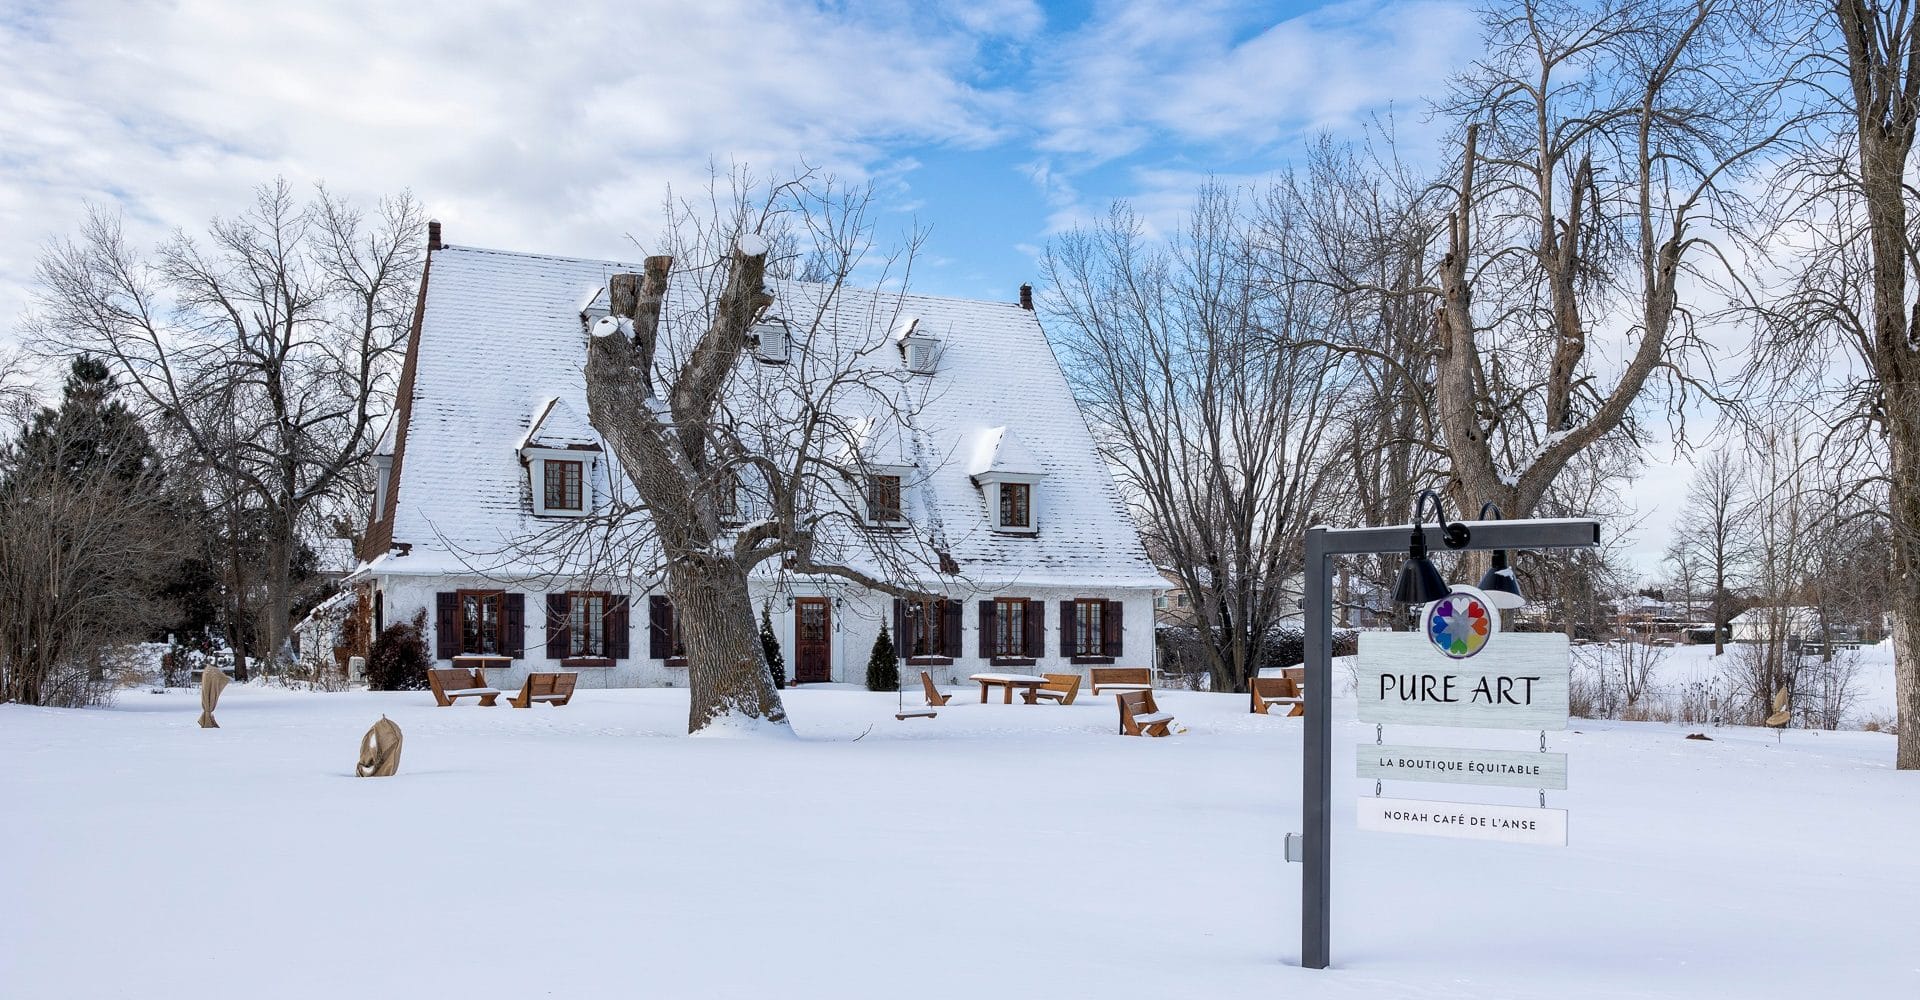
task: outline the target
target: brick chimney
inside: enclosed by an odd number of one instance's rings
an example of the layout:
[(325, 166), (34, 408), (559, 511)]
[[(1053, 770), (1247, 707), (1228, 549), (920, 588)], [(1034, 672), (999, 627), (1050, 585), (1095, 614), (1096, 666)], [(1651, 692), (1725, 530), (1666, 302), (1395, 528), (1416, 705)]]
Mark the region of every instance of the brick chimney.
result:
[(431, 219), (428, 223), (428, 251), (436, 251), (443, 247), (441, 222)]
[(1034, 309), (1032, 294), (1032, 287), (1030, 283), (1024, 283), (1020, 286), (1019, 295), (1019, 304), (1022, 309), (1030, 311)]

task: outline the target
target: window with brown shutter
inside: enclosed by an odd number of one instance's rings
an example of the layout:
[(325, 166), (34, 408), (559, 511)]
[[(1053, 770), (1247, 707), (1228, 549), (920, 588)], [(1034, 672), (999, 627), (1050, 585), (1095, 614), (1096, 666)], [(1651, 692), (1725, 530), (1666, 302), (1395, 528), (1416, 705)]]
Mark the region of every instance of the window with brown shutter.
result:
[(1067, 653), (1075, 664), (1091, 664), (1111, 663), (1120, 654), (1115, 627), (1118, 623), (1114, 609), (1118, 603), (1099, 599), (1075, 599), (1065, 610), (1071, 614), (1070, 623), (1063, 622), (1063, 638), (1071, 638), (1072, 644), (1071, 651)]
[(544, 507), (553, 510), (580, 511), (583, 507), (584, 462), (548, 459), (543, 461), (544, 473)]
[(505, 595), (503, 591), (482, 591), (462, 590), (457, 592), (457, 628), (453, 636), (457, 641), (455, 655), (513, 656), (506, 641), (505, 613)]
[(996, 655), (1007, 657), (1026, 656), (1026, 633), (1025, 611), (1027, 602), (1023, 599), (1000, 599), (996, 602), (995, 643)]
[(686, 652), (682, 637), (680, 617), (670, 599), (662, 594), (649, 597), (648, 608), (649, 658), (664, 660), (667, 667), (687, 666)]
[(900, 646), (910, 665), (946, 665), (958, 654), (958, 605), (943, 599), (903, 600)]
[(568, 597), (568, 640), (567, 657), (572, 658), (599, 659), (607, 657), (607, 617), (608, 595), (602, 592), (569, 592)]

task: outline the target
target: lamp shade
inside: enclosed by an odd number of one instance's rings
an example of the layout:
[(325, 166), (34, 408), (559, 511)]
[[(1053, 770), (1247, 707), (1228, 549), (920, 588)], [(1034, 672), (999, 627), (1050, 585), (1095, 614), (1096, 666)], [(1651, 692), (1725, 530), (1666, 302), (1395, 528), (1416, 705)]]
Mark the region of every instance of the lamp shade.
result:
[(1489, 569), (1482, 577), (1478, 586), (1494, 607), (1504, 610), (1519, 608), (1525, 604), (1526, 600), (1520, 589), (1517, 578), (1509, 567), (1506, 550), (1495, 550)]
[(1403, 564), (1392, 596), (1394, 601), (1402, 604), (1421, 605), (1446, 597), (1451, 591), (1439, 570), (1423, 552), (1411, 553)]

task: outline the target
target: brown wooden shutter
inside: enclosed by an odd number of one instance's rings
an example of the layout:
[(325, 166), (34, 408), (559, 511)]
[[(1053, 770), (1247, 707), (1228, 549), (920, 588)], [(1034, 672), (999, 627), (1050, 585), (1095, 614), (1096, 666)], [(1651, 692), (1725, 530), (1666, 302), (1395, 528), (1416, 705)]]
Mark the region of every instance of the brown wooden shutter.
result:
[(1074, 600), (1064, 600), (1059, 602), (1061, 619), (1059, 624), (1060, 642), (1060, 655), (1064, 657), (1073, 657), (1079, 655), (1076, 642), (1075, 629)]
[(997, 647), (997, 602), (990, 600), (978, 601), (978, 623), (979, 627), (978, 648), (978, 656), (982, 658), (990, 658), (1002, 653)]
[(1045, 605), (1043, 601), (1029, 600), (1025, 602), (1024, 617), (1024, 657), (1038, 659), (1044, 655), (1044, 625)]
[(653, 595), (649, 597), (648, 616), (648, 656), (653, 659), (665, 660), (671, 656), (672, 650), (671, 643), (672, 609), (670, 599), (662, 595)]
[(614, 660), (626, 659), (630, 656), (629, 641), (630, 622), (629, 601), (627, 595), (610, 595), (608, 601), (605, 621), (607, 657)]
[(1103, 656), (1118, 658), (1123, 655), (1123, 635), (1122, 602), (1114, 600), (1105, 601), (1103, 612)]
[(894, 649), (898, 658), (903, 659), (907, 657), (911, 648), (910, 623), (905, 611), (905, 600), (894, 597), (893, 604)]
[(503, 637), (502, 646), (503, 653), (514, 660), (524, 658), (525, 626), (525, 594), (517, 592), (504, 594), (505, 609), (504, 626), (506, 633)]
[(450, 659), (459, 654), (459, 605), (458, 594), (453, 592), (441, 592), (436, 594), (436, 656), (440, 659)]
[(938, 605), (944, 621), (942, 655), (951, 658), (959, 658), (962, 654), (961, 632), (962, 616), (962, 605), (960, 601), (942, 600)]
[(550, 659), (564, 659), (571, 653), (568, 632), (570, 604), (569, 594), (561, 593), (546, 595), (546, 656)]

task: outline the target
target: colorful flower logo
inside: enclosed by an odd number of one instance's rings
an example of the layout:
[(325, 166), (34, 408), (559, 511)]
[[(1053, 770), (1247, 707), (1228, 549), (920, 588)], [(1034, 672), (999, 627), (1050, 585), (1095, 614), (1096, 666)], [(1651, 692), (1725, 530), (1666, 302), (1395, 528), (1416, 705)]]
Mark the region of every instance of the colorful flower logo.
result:
[(1454, 593), (1429, 605), (1424, 617), (1424, 626), (1430, 643), (1449, 658), (1462, 659), (1474, 656), (1482, 650), (1498, 627), (1490, 602), (1470, 588), (1457, 587)]

